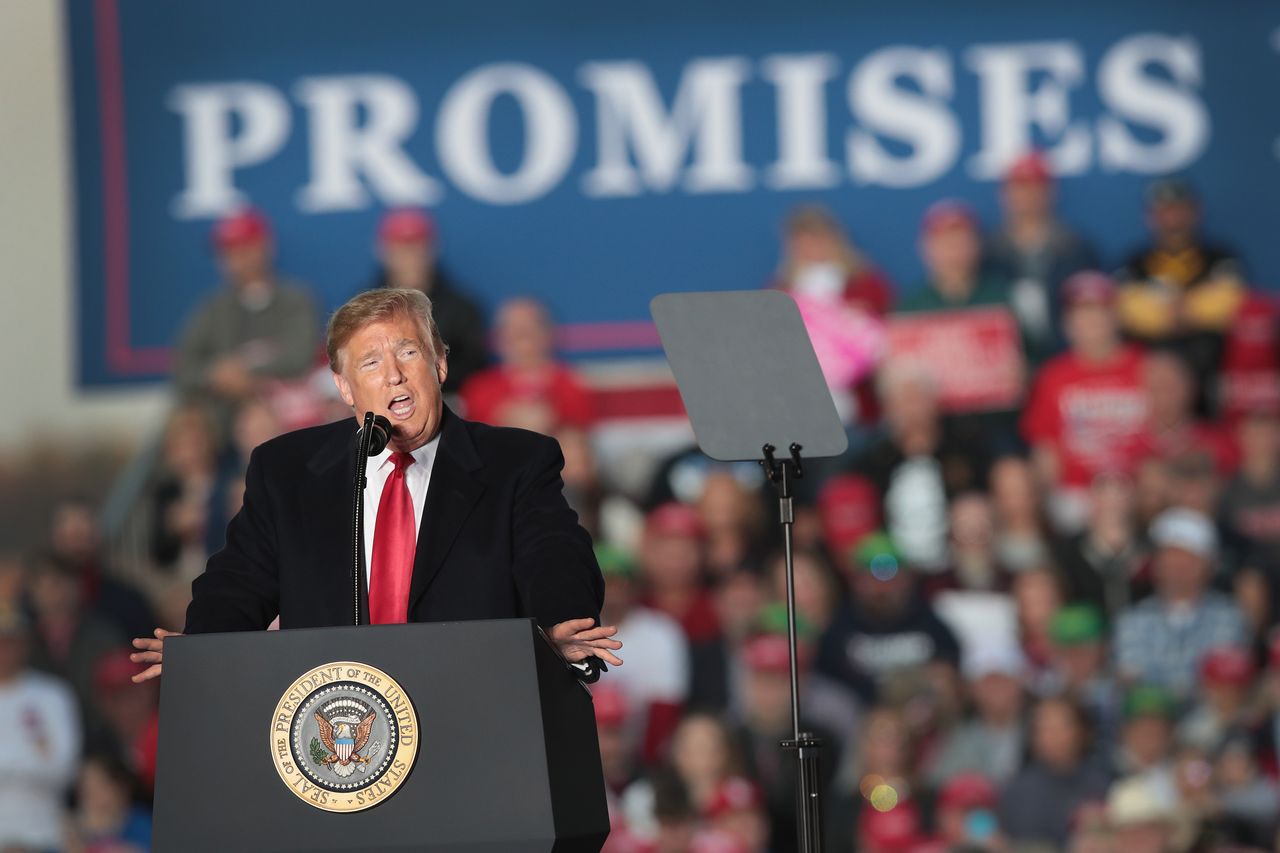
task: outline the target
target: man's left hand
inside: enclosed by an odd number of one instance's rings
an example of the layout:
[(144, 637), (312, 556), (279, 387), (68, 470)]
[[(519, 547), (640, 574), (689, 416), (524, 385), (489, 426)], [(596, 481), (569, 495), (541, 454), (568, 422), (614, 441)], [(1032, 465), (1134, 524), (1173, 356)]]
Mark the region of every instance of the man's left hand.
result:
[(591, 657), (596, 657), (613, 666), (620, 666), (624, 662), (612, 652), (621, 649), (623, 644), (619, 641), (611, 639), (617, 632), (617, 626), (605, 626), (595, 627), (595, 619), (584, 618), (561, 622), (551, 628), (549, 635), (564, 657), (571, 663), (577, 663)]

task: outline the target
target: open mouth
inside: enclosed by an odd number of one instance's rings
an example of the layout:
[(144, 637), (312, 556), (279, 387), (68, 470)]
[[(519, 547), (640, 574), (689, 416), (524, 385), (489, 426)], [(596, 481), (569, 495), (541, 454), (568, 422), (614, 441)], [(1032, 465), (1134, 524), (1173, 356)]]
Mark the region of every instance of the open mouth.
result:
[(389, 412), (398, 418), (405, 418), (412, 414), (414, 407), (413, 399), (408, 395), (398, 395), (392, 399), (388, 405)]

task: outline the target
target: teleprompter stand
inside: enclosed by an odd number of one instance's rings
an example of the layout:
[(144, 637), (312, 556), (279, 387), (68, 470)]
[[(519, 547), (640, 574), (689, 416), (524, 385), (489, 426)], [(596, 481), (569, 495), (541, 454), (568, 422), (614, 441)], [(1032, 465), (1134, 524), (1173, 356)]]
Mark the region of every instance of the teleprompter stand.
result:
[[(712, 458), (724, 461), (757, 460), (777, 490), (784, 537), (793, 735), (780, 745), (797, 755), (797, 843), (801, 853), (819, 853), (822, 848), (822, 813), (819, 776), (820, 741), (801, 729), (797, 653), (792, 532), (794, 519), (792, 481), (803, 476), (802, 449), (811, 458), (838, 456), (847, 449), (847, 439), (797, 307), (790, 297), (778, 291), (738, 291), (734, 292), (663, 294), (651, 301), (651, 310), (700, 448)], [(778, 459), (777, 447), (787, 447), (790, 458)]]

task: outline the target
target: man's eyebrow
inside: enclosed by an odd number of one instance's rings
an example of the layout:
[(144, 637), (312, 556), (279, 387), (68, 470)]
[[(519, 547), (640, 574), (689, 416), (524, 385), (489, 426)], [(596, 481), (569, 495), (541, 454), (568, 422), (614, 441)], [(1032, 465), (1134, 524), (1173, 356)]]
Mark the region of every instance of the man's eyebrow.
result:
[(395, 348), (400, 349), (406, 346), (420, 347), (420, 342), (416, 339), (403, 338), (396, 343)]
[(368, 349), (357, 357), (357, 361), (363, 361), (378, 354), (378, 347), (374, 347)]

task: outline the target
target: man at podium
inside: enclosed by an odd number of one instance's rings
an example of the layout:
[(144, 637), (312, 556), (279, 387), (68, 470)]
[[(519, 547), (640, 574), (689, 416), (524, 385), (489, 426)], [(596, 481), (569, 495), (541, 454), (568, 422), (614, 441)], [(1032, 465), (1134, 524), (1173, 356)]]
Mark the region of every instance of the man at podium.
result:
[[(493, 427), (464, 420), (444, 406), (440, 389), (448, 373), (447, 348), (434, 322), (429, 298), (415, 290), (381, 289), (359, 294), (336, 311), (328, 325), (327, 353), (336, 386), (356, 418), (289, 433), (258, 446), (249, 460), (243, 509), (229, 523), (226, 546), (210, 558), (205, 572), (193, 582), (186, 633), (264, 630), (278, 614), (281, 628), (338, 626), (368, 624), (534, 617), (568, 660), (593, 679), (605, 663), (619, 665), (616, 626), (597, 626), (604, 586), (589, 537), (562, 495), (562, 455), (554, 439), (521, 430)], [(390, 440), (383, 452), (369, 458), (364, 495), (363, 558), (358, 580), (351, 568), (352, 506), (357, 432), (367, 412), (384, 416), (391, 424)], [(160, 676), (166, 631), (157, 628), (154, 638), (135, 638), (133, 661), (151, 664), (135, 681)]]

